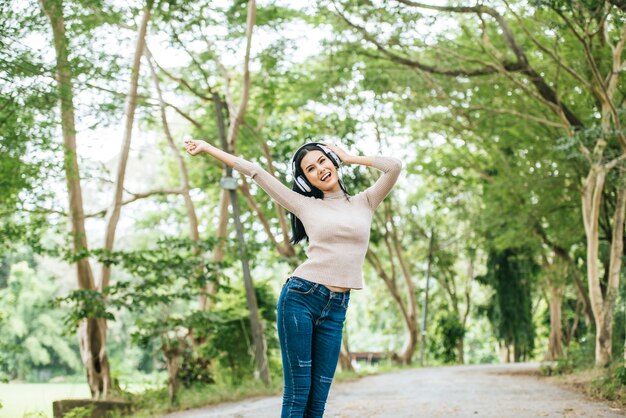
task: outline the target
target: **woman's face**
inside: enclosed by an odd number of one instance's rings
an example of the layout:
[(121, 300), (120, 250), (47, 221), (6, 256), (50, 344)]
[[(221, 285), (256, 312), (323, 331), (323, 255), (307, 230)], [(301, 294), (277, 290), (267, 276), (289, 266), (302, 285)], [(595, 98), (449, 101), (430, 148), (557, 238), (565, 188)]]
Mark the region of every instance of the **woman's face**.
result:
[(332, 162), (322, 151), (316, 150), (311, 150), (305, 154), (301, 161), (301, 168), (309, 182), (315, 187), (324, 192), (335, 192), (340, 190), (336, 168)]

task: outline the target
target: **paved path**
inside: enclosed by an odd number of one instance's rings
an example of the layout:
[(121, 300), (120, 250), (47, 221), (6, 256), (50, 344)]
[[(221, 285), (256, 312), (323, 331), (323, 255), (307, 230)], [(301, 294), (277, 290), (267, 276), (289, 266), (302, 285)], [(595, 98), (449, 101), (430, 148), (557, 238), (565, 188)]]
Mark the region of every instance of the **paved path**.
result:
[[(552, 384), (536, 375), (538, 364), (513, 364), (509, 365), (484, 365), (415, 369), (362, 378), (357, 381), (333, 384), (326, 409), (325, 418), (362, 418), (369, 417), (392, 418), (436, 417), (590, 417), (624, 417), (626, 413), (600, 402), (591, 401), (583, 395)], [(280, 417), (281, 397), (266, 397), (176, 413), (166, 416), (170, 418), (275, 418)]]

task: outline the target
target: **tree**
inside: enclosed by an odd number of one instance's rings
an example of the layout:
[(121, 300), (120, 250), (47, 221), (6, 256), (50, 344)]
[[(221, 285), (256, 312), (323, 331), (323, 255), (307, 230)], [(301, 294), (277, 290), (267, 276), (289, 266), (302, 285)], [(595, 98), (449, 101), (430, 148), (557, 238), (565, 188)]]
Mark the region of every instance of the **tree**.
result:
[(63, 334), (62, 312), (50, 309), (49, 302), (51, 296), (59, 293), (59, 284), (51, 277), (46, 277), (43, 272), (37, 272), (24, 261), (12, 265), (7, 287), (0, 290), (0, 304), (3, 308), (0, 315), (3, 319), (0, 323), (0, 331), (2, 338), (0, 345), (0, 355), (1, 361), (0, 375), (9, 380), (36, 381), (58, 375), (72, 374), (79, 371), (81, 367), (78, 353), (68, 336)]
[(484, 309), (495, 331), (496, 336), (502, 343), (502, 347), (505, 351), (504, 357), (506, 362), (514, 361), (516, 362), (525, 360), (531, 357), (534, 346), (534, 327), (532, 323), (532, 304), (531, 295), (533, 280), (539, 268), (532, 259), (532, 254), (526, 249), (507, 249), (503, 251), (491, 251), (487, 264), (488, 271), (486, 275), (478, 278), (479, 282), (494, 288), (494, 295), (490, 303)]
[[(417, 53), (407, 51), (399, 37), (383, 39), (347, 17), (346, 10), (335, 9), (342, 20), (361, 35), (375, 50), (374, 55), (431, 77), (451, 77), (463, 85), (468, 80), (490, 78), (504, 82), (513, 88), (512, 103), (523, 97), (530, 99), (531, 106), (521, 111), (505, 101), (505, 109), (482, 108), (488, 113), (509, 113), (532, 122), (557, 129), (560, 133), (551, 139), (568, 136), (588, 164), (587, 173), (582, 182), (582, 211), (587, 241), (587, 273), (589, 285), (589, 298), (596, 325), (596, 364), (605, 366), (610, 359), (611, 321), (623, 250), (624, 185), (620, 173), (614, 179), (615, 189), (613, 218), (610, 237), (604, 237), (611, 245), (611, 256), (606, 268), (608, 284), (601, 286), (598, 247), (599, 243), (598, 224), (602, 207), (602, 194), (607, 176), (626, 159), (626, 141), (622, 131), (618, 109), (621, 95), (619, 89), (624, 42), (626, 38), (621, 9), (608, 2), (581, 5), (580, 9), (567, 2), (537, 2), (528, 7), (518, 4), (506, 3), (504, 11), (485, 5), (465, 7), (437, 6), (405, 0), (399, 0), (401, 4), (409, 7), (401, 12), (412, 10), (429, 10), (455, 17), (464, 31), (453, 40), (438, 36), (434, 45), (427, 45), (405, 32), (403, 38), (413, 42), (411, 46)], [(388, 19), (388, 13), (377, 10), (368, 16), (382, 15)], [(562, 89), (561, 84), (574, 85), (575, 89)], [(550, 24), (556, 19), (560, 25)], [(547, 112), (548, 117), (537, 116)]]

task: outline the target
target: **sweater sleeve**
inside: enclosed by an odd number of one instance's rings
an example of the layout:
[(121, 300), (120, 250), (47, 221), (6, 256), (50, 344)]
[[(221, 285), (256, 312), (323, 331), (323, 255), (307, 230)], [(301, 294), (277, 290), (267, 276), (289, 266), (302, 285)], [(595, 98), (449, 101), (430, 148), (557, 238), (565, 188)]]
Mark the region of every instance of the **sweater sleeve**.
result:
[(264, 169), (259, 164), (248, 161), (240, 157), (235, 157), (234, 169), (251, 178), (280, 205), (300, 218), (299, 214), (302, 208), (306, 207), (309, 198), (290, 189)]
[(402, 168), (402, 161), (393, 157), (379, 156), (375, 156), (372, 166), (384, 172), (383, 173), (372, 186), (371, 186), (364, 191), (369, 206), (373, 211), (390, 192), (392, 188), (396, 183)]

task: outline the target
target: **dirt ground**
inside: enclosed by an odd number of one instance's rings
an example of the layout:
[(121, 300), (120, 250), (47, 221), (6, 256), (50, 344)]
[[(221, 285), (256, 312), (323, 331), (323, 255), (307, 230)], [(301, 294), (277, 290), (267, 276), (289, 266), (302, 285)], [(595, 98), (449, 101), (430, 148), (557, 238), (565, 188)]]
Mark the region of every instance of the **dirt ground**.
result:
[[(326, 408), (325, 418), (361, 418), (370, 417), (393, 418), (438, 417), (619, 417), (626, 416), (626, 411), (611, 406), (606, 403), (595, 401), (550, 379), (540, 377), (538, 373), (539, 365), (532, 363), (521, 364), (461, 366), (415, 369), (367, 377), (351, 382), (337, 382), (333, 384)], [(266, 397), (170, 414), (168, 418), (280, 418), (281, 397)]]

